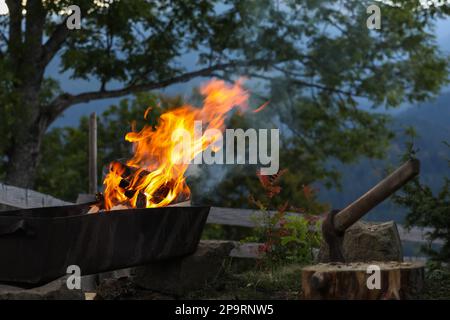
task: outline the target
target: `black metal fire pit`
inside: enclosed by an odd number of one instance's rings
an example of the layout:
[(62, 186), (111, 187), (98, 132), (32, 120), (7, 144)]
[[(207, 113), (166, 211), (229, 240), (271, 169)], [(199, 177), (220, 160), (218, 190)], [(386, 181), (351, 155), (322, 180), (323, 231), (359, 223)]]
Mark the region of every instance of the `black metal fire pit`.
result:
[(66, 274), (68, 265), (79, 265), (82, 275), (91, 274), (139, 265), (181, 256), (193, 253), (196, 249), (209, 212), (210, 207), (167, 207), (151, 209), (132, 209), (86, 214), (87, 205), (78, 205), (19, 210), (4, 212), (0, 212), (0, 282), (31, 284), (39, 284), (51, 281)]

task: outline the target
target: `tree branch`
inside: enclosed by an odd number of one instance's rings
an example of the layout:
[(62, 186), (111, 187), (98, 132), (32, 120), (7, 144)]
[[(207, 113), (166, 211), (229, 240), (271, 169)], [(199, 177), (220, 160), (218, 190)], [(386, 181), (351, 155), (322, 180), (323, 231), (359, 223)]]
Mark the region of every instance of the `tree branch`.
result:
[[(298, 79), (291, 78), (287, 81), (289, 81), (295, 84), (307, 87), (319, 89), (319, 90), (331, 93), (342, 94), (348, 96), (363, 98), (368, 98), (367, 96), (361, 95), (355, 92), (347, 91), (341, 89), (330, 87), (329, 87), (319, 84)], [(248, 75), (250, 76), (261, 79), (263, 80), (268, 80), (266, 81), (274, 80), (270, 77), (253, 73), (252, 73)]]
[[(67, 29), (67, 20), (70, 16), (68, 14), (58, 26), (55, 29), (46, 42), (43, 46), (42, 54), (40, 58), (41, 63), (44, 67), (49, 63), (58, 51), (59, 51), (66, 40), (71, 30)], [(81, 16), (83, 17), (87, 14), (89, 8), (84, 5), (80, 4)]]
[(59, 50), (66, 39), (70, 31), (66, 25), (67, 16), (62, 23), (58, 25), (52, 34), (43, 46), (42, 56), (40, 60), (42, 65), (47, 65), (52, 59)]
[(26, 4), (27, 16), (26, 14), (25, 37), (25, 45), (27, 54), (25, 54), (27, 64), (28, 63), (33, 63), (37, 61), (42, 49), (42, 45), (41, 45), (43, 36), (46, 13), (41, 0), (28, 0)]
[(241, 61), (237, 62), (233, 62), (215, 65), (195, 71), (189, 72), (160, 81), (154, 82), (150, 82), (139, 84), (133, 84), (120, 89), (112, 90), (104, 90), (81, 93), (82, 94), (73, 95), (68, 93), (64, 93), (54, 99), (47, 108), (52, 115), (52, 120), (58, 116), (65, 110), (72, 105), (101, 99), (112, 98), (123, 96), (133, 93), (152, 90), (166, 87), (172, 84), (186, 82), (196, 77), (207, 76), (216, 71), (223, 71), (229, 68), (243, 66), (247, 66), (252, 63), (260, 62), (262, 61), (255, 61), (251, 62), (247, 61)]
[(0, 30), (0, 36), (5, 42), (8, 47), (9, 44), (9, 40), (7, 36), (6, 37), (5, 33)]
[(9, 48), (12, 59), (18, 59), (19, 55), (18, 52), (19, 51), (22, 43), (22, 38), (21, 23), (22, 25), (21, 0), (6, 0), (7, 5), (9, 13)]

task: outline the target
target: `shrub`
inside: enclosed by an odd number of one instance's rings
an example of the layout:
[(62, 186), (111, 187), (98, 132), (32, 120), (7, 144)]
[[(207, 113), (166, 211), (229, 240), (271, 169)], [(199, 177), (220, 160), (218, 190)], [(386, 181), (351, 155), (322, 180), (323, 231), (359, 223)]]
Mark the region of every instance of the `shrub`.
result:
[[(291, 213), (287, 214), (286, 211), (291, 208), (287, 202), (273, 211), (269, 210), (271, 201), (275, 196), (281, 192), (281, 188), (278, 183), (285, 171), (281, 171), (277, 174), (269, 177), (259, 175), (260, 181), (266, 193), (261, 197), (265, 200), (256, 200), (253, 196), (249, 199), (263, 214), (253, 217), (256, 225), (254, 236), (246, 238), (244, 241), (250, 242), (261, 242), (259, 250), (262, 255), (261, 266), (273, 269), (281, 265), (288, 263), (310, 263), (313, 259), (313, 249), (319, 246), (321, 241), (320, 226), (320, 222), (318, 216), (309, 215), (303, 212), (302, 215)], [(309, 193), (315, 192), (308, 188)]]
[[(406, 217), (406, 226), (409, 227), (413, 226), (428, 227), (432, 230), (426, 233), (426, 237), (429, 242), (427, 245), (422, 247), (423, 252), (430, 256), (431, 259), (438, 262), (449, 262), (450, 258), (450, 178), (444, 177), (444, 184), (438, 192), (433, 192), (429, 186), (422, 184), (418, 178), (407, 184), (403, 189), (403, 194), (393, 198), (395, 202), (407, 208), (409, 212)], [(443, 245), (438, 249), (432, 246), (433, 242), (439, 239), (443, 241)], [(412, 144), (410, 144), (410, 150), (412, 150)], [(414, 151), (408, 153), (414, 155)], [(450, 147), (448, 143), (445, 144)]]

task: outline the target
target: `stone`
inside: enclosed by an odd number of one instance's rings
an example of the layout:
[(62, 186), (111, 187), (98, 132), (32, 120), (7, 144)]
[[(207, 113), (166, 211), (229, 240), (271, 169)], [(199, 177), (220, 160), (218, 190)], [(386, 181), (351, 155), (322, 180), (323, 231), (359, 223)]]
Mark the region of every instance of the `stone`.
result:
[(142, 288), (167, 294), (173, 294), (178, 296), (182, 296), (188, 292), (200, 289), (217, 279), (223, 273), (225, 263), (229, 257), (231, 251), (236, 245), (231, 241), (207, 240), (209, 241), (201, 241), (195, 253), (186, 257), (164, 261), (134, 268), (132, 271), (132, 281), (138, 286)]
[(85, 298), (84, 293), (80, 290), (75, 289), (73, 290), (68, 289), (66, 284), (67, 276), (58, 279), (39, 287), (31, 288), (22, 288), (9, 285), (0, 284), (0, 300), (84, 300)]
[(138, 286), (128, 277), (123, 277), (119, 278), (115, 278), (103, 279), (100, 284), (97, 288), (94, 300), (171, 300), (174, 298), (170, 296), (162, 294), (161, 293), (143, 289)]
[[(394, 221), (380, 223), (359, 221), (346, 230), (342, 247), (344, 257), (346, 262), (358, 262), (381, 261), (403, 261), (403, 253), (402, 246), (397, 227)], [(318, 260), (321, 262), (328, 262), (328, 247), (326, 243), (323, 243), (318, 254)]]
[(230, 260), (228, 264), (230, 272), (237, 273), (241, 273), (250, 270), (254, 269), (260, 263), (263, 256), (259, 248), (261, 245), (261, 243), (253, 243), (255, 242), (245, 243), (233, 242), (234, 246), (230, 253)]
[(126, 278), (130, 277), (133, 272), (133, 268), (126, 268), (124, 269), (120, 269), (102, 273), (96, 275), (98, 279), (99, 282), (102, 282), (104, 280), (115, 279)]

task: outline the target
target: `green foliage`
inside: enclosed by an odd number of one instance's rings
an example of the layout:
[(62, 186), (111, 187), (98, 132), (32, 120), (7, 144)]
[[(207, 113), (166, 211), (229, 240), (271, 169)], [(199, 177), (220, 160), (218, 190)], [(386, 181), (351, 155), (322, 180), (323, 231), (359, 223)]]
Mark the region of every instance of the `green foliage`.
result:
[[(408, 209), (408, 214), (406, 217), (406, 225), (409, 227), (414, 226), (427, 227), (431, 229), (425, 234), (429, 241), (429, 245), (423, 247), (423, 251), (427, 254), (434, 260), (438, 262), (449, 262), (450, 258), (450, 178), (444, 177), (441, 189), (437, 193), (432, 191), (430, 187), (421, 183), (418, 177), (404, 187), (402, 195), (394, 197), (394, 201)], [(433, 248), (432, 243), (436, 240), (440, 240), (444, 242), (442, 246), (438, 249)], [(408, 156), (415, 153), (411, 142), (408, 147), (409, 151)]]
[(313, 262), (313, 255), (312, 248), (318, 248), (321, 242), (321, 233), (316, 231), (311, 231), (311, 229), (320, 230), (320, 222), (312, 223), (305, 218), (300, 216), (287, 216), (284, 228), (286, 230), (285, 235), (281, 237), (281, 245), (286, 248), (286, 260), (289, 262), (306, 264)]
[[(447, 81), (449, 60), (437, 47), (433, 27), (436, 19), (450, 14), (448, 9), (415, 10), (418, 1), (401, 0), (399, 8), (379, 3), (383, 14), (381, 31), (374, 31), (366, 29), (367, 9), (372, 0), (355, 1), (289, 0), (280, 5), (278, 1), (204, 0), (190, 2), (185, 0), (163, 1), (142, 0), (120, 1), (63, 0), (36, 2), (27, 2), (27, 9), (19, 7), (15, 16), (11, 14), (0, 17), (0, 32), (11, 39), (0, 43), (0, 135), (0, 172), (11, 166), (12, 155), (27, 160), (26, 152), (19, 153), (16, 148), (31, 140), (30, 147), (38, 152), (44, 132), (61, 113), (73, 104), (108, 97), (124, 96), (133, 92), (162, 88), (200, 76), (217, 76), (225, 78), (246, 75), (259, 82), (265, 96), (269, 91), (273, 111), (266, 114), (273, 126), (285, 128), (282, 166), (289, 169), (294, 178), (287, 188), (296, 196), (299, 185), (308, 185), (320, 179), (327, 179), (336, 184), (338, 180), (338, 172), (325, 163), (330, 159), (346, 162), (355, 161), (361, 155), (380, 157), (391, 135), (385, 130), (386, 117), (356, 109), (362, 99), (374, 107), (395, 107), (406, 101), (422, 101), (436, 95)], [(62, 92), (57, 81), (50, 79), (45, 70), (54, 57), (60, 57), (58, 68), (75, 79), (89, 81), (98, 79), (99, 85), (85, 96)], [(57, 13), (71, 4), (80, 5), (82, 12), (82, 29), (60, 32), (65, 19)], [(33, 34), (22, 28), (16, 33), (8, 32), (11, 16), (19, 19), (19, 26), (34, 25)], [(247, 196), (255, 182), (237, 172), (230, 179), (245, 182), (242, 186)], [(187, 53), (193, 55), (199, 72), (189, 72), (182, 62)], [(20, 161), (23, 170), (33, 172), (34, 161)], [(230, 202), (235, 195), (228, 188), (221, 201)], [(47, 39), (56, 39), (51, 46), (43, 46)], [(112, 82), (120, 88), (116, 91), (109, 89)]]
[(254, 219), (258, 227), (255, 228), (254, 235), (244, 239), (243, 242), (258, 242), (263, 244), (258, 248), (263, 258), (259, 265), (263, 268), (268, 268), (274, 270), (280, 266), (286, 264), (294, 263), (301, 264), (308, 264), (313, 262), (313, 249), (318, 248), (321, 241), (320, 226), (320, 222), (315, 219), (307, 218), (297, 215), (286, 215), (280, 212), (273, 213), (265, 211), (262, 216), (255, 217)]
[[(264, 27), (265, 34), (260, 36), (258, 49), (251, 52), (261, 52), (270, 41), (272, 36), (284, 31), (291, 35), (275, 45), (287, 60), (271, 69), (276, 76), (262, 75), (256, 72), (250, 73), (265, 84), (268, 91), (262, 96), (261, 103), (270, 99), (270, 105), (252, 119), (233, 118), (230, 126), (244, 128), (281, 128), (280, 167), (290, 169), (282, 183), (284, 192), (274, 203), (272, 209), (288, 200), (294, 205), (301, 208), (313, 204), (303, 196), (303, 187), (319, 181), (324, 182), (326, 187), (340, 186), (340, 175), (335, 163), (354, 163), (362, 157), (382, 159), (394, 134), (388, 129), (389, 119), (388, 115), (360, 109), (361, 101), (373, 106), (395, 107), (405, 101), (420, 101), (430, 98), (439, 91), (439, 83), (447, 82), (448, 58), (438, 50), (431, 34), (426, 32), (426, 27), (438, 13), (434, 11), (413, 10), (415, 4), (410, 1), (400, 1), (402, 8), (393, 8), (382, 4), (383, 19), (382, 32), (370, 32), (365, 26), (367, 15), (365, 11), (369, 2), (361, 1), (335, 2), (311, 1), (303, 2), (300, 10), (300, 2), (293, 1), (288, 4), (290, 11), (268, 10), (261, 16), (280, 22), (272, 27), (270, 23)], [(225, 178), (207, 195), (202, 195), (205, 201), (224, 206), (244, 206), (249, 194), (259, 194), (259, 186), (252, 167), (240, 167), (229, 170)], [(305, 50), (300, 53), (294, 49), (296, 43)], [(290, 26), (283, 27), (286, 21), (292, 22)], [(410, 82), (412, 86), (405, 86), (405, 81)], [(309, 212), (315, 208), (305, 208)], [(436, 53), (432, 58), (432, 51)]]
[(288, 263), (295, 263), (306, 264), (312, 262), (313, 258), (313, 249), (319, 246), (321, 240), (319, 222), (318, 217), (309, 215), (304, 212), (302, 216), (285, 213), (289, 206), (287, 202), (275, 212), (271, 212), (268, 208), (272, 200), (281, 192), (280, 179), (287, 171), (281, 171), (277, 174), (271, 177), (258, 175), (260, 182), (264, 190), (264, 194), (257, 199), (251, 197), (251, 201), (259, 209), (261, 213), (253, 218), (256, 225), (255, 234), (251, 237), (244, 239), (244, 242), (257, 242), (262, 243), (258, 249), (262, 255), (261, 267), (265, 268), (269, 268), (273, 271), (281, 265)]
[(42, 158), (38, 170), (36, 181), (36, 190), (59, 197), (63, 199), (74, 201), (79, 193), (87, 193), (88, 183), (88, 142), (88, 119), (85, 117), (81, 120), (78, 128), (54, 128), (45, 137), (42, 150)]
[(425, 274), (425, 278), (424, 287), (419, 297), (416, 297), (416, 299), (444, 300), (450, 300), (450, 271), (448, 267), (444, 267), (441, 265), (437, 265), (434, 263), (427, 263), (427, 271)]

